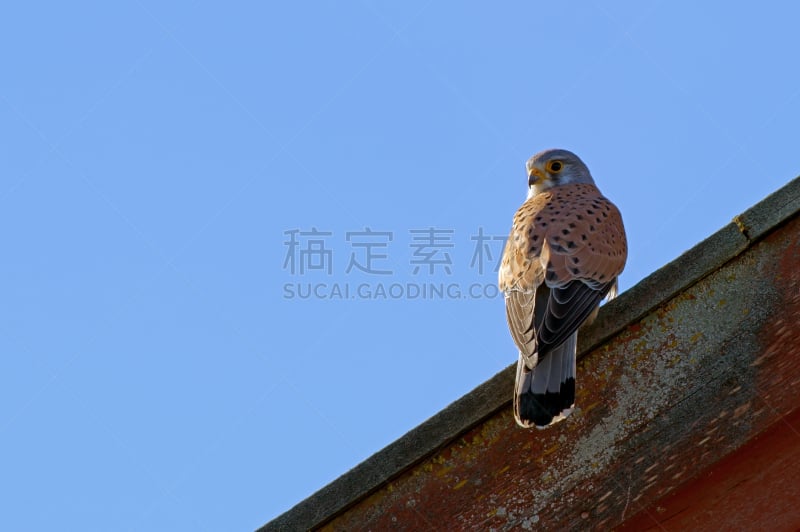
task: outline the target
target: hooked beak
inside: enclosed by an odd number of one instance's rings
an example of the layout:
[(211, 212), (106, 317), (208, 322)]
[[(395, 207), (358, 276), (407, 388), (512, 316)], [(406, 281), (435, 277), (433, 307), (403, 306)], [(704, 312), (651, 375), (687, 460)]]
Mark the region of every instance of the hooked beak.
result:
[(544, 172), (539, 168), (534, 166), (528, 169), (528, 174), (529, 178), (528, 182), (529, 188), (545, 178)]

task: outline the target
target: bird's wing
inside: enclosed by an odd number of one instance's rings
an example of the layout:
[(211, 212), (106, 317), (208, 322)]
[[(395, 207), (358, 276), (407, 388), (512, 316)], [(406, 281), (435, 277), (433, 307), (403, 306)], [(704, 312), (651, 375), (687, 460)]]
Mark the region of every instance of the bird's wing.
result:
[(536, 328), (537, 338), (537, 343), (540, 354), (544, 354), (559, 346), (572, 335), (589, 316), (605, 296), (613, 284), (613, 280), (596, 288), (589, 285), (579, 280), (575, 280), (562, 287), (550, 288), (545, 308), (538, 312), (542, 313), (541, 324)]
[(537, 359), (528, 360), (538, 352), (537, 345), (537, 335), (534, 320), (535, 292), (512, 291), (506, 294), (505, 303), (507, 320), (511, 336), (521, 353), (526, 359), (530, 367), (536, 367)]
[(534, 319), (537, 300), (537, 288), (544, 283), (546, 264), (541, 261), (541, 252), (544, 235), (538, 227), (531, 223), (546, 206), (550, 195), (543, 193), (525, 202), (515, 214), (513, 226), (505, 247), (498, 278), (499, 286), (505, 295), (505, 302), (508, 325), (513, 339), (530, 369), (536, 366), (537, 343), (536, 326)]

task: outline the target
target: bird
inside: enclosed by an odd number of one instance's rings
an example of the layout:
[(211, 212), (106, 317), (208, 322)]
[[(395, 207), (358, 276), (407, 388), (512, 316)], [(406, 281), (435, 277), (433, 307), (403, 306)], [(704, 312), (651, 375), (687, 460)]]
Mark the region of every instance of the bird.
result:
[(576, 352), (578, 328), (594, 319), (603, 298), (613, 299), (618, 293), (618, 280), (627, 260), (627, 240), (621, 215), (617, 207), (599, 191), (587, 166), (577, 155), (565, 149), (548, 149), (533, 156), (527, 161), (528, 187), (527, 199), (515, 213), (511, 230), (505, 246), (498, 274), (499, 289), (504, 295), (507, 321), (511, 336), (519, 351), (513, 401), (514, 419), (522, 427), (546, 428), (564, 419), (573, 411), (575, 402)]

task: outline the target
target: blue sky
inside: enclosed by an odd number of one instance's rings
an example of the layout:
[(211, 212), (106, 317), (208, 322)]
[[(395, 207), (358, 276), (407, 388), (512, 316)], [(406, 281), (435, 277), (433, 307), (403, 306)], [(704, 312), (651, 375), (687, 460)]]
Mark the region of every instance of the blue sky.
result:
[(142, 2), (29, 2), (6, 6), (0, 21), (0, 243), (0, 439), (3, 443), (0, 528), (11, 530), (249, 530), (267, 522), (515, 361), (493, 265), (514, 212), (526, 195), (525, 159), (545, 147), (571, 148), (587, 162), (601, 190), (619, 206), (626, 224), (631, 252), (620, 285), (625, 290), (800, 173), (797, 139), (800, 99), (795, 5), (771, 1), (755, 7), (724, 2), (515, 2), (488, 9), (486, 2), (450, 4), (431, 2), (212, 3)]

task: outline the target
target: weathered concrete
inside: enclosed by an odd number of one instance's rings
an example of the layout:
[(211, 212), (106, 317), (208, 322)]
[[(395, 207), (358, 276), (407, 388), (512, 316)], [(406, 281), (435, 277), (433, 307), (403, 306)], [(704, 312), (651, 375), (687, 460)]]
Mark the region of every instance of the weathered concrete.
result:
[(793, 407), (786, 384), (800, 378), (797, 349), (800, 326), (800, 223), (794, 218), (800, 209), (800, 178), (739, 216), (733, 222), (604, 307), (596, 323), (582, 334), (577, 410), (568, 421), (541, 433), (516, 429), (508, 405), (514, 368), (509, 368), (261, 529), (292, 530), (321, 526), (333, 530), (399, 529), (584, 528), (617, 526), (638, 511), (646, 516), (655, 502), (747, 442)]

